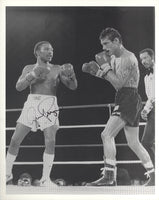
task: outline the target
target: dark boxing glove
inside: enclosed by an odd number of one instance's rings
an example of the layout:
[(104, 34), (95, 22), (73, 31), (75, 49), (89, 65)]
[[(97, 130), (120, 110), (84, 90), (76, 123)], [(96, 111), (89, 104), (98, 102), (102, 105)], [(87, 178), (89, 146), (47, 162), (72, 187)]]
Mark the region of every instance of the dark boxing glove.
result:
[(82, 69), (83, 72), (88, 73), (94, 76), (101, 78), (103, 78), (104, 75), (108, 73), (108, 72), (111, 68), (109, 64), (107, 63), (106, 63), (101, 66), (98, 65), (95, 61), (91, 61), (91, 62), (83, 64)]

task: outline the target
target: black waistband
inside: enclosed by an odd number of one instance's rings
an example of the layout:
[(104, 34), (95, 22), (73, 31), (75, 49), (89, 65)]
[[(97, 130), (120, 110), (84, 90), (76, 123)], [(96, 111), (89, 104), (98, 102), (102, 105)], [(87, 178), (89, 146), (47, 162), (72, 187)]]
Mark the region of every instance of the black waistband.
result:
[(129, 91), (139, 92), (138, 91), (138, 89), (137, 88), (129, 87), (122, 87), (121, 89), (116, 92)]

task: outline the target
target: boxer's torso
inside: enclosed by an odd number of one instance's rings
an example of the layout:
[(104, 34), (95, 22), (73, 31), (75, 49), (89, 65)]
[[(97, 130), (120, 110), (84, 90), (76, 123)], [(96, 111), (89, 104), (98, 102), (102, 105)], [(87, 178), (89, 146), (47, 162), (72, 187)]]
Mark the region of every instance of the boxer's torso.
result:
[(139, 79), (139, 75), (140, 77), (138, 66), (138, 62), (134, 54), (130, 52), (125, 49), (122, 55), (118, 58), (114, 58), (114, 61), (112, 63), (114, 71), (114, 72), (121, 81), (124, 80), (125, 80), (123, 87), (132, 87), (136, 88), (138, 87)]
[[(56, 92), (57, 88), (58, 85), (60, 80), (59, 77), (60, 69), (59, 65), (57, 65), (49, 64), (50, 70), (50, 72), (43, 78), (36, 80), (30, 87), (30, 93), (33, 94), (51, 95), (52, 95), (56, 96)], [(35, 65), (32, 66), (32, 67), (33, 68)]]

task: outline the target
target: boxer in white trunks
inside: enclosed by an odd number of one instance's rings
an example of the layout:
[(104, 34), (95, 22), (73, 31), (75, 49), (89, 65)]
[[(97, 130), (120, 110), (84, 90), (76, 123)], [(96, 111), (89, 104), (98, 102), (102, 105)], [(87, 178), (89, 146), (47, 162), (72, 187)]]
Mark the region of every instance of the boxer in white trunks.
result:
[(77, 81), (73, 67), (71, 64), (55, 65), (50, 63), (53, 57), (53, 48), (51, 44), (47, 41), (41, 41), (36, 44), (34, 48), (34, 53), (37, 59), (36, 63), (25, 66), (16, 84), (16, 88), (18, 91), (22, 91), (28, 87), (30, 87), (30, 93), (25, 103), (21, 114), (17, 122), (16, 128), (11, 140), (6, 159), (6, 183), (13, 179), (12, 168), (13, 168), (13, 164), (18, 154), (19, 148), (21, 143), (27, 134), (31, 131), (35, 132), (37, 129), (41, 129), (44, 133), (45, 145), (45, 150), (43, 154), (43, 167), (42, 176), (40, 180), (40, 186), (54, 185), (50, 178), (50, 175), (52, 167), (55, 154), (55, 138), (59, 125), (58, 117), (59, 111), (57, 103), (56, 93), (57, 87), (60, 81), (67, 87), (72, 90), (75, 90), (77, 87)]

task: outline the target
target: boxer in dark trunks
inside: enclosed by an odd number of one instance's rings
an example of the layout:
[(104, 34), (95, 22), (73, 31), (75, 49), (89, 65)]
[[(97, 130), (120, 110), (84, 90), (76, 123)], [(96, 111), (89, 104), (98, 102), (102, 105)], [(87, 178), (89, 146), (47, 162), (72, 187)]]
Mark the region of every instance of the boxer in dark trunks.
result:
[[(115, 138), (121, 129), (124, 128), (126, 138), (129, 146), (140, 159), (147, 172), (146, 173), (150, 176), (150, 180), (148, 185), (152, 185), (154, 181), (154, 167), (149, 155), (145, 148), (142, 145), (139, 140), (139, 124), (140, 114), (142, 107), (142, 102), (137, 90), (139, 81), (139, 75), (138, 62), (134, 54), (123, 47), (122, 43), (122, 39), (119, 32), (113, 28), (106, 28), (101, 32), (100, 37), (100, 41), (104, 51), (96, 56), (96, 62), (92, 61), (88, 63), (83, 64), (82, 68), (83, 72), (89, 73), (94, 76), (101, 78), (108, 81), (113, 85), (116, 90), (115, 107), (101, 135), (103, 143), (104, 153), (104, 159), (105, 165), (102, 172), (102, 177), (96, 181), (86, 184), (89, 186), (112, 186), (116, 184), (116, 153)], [(109, 57), (110, 59), (105, 58)]]

